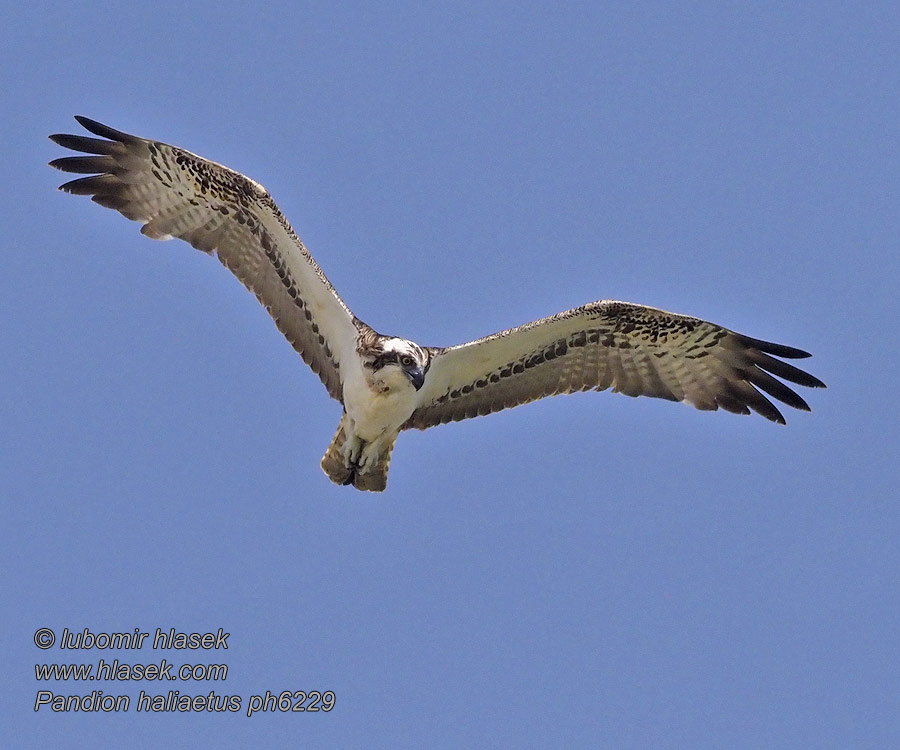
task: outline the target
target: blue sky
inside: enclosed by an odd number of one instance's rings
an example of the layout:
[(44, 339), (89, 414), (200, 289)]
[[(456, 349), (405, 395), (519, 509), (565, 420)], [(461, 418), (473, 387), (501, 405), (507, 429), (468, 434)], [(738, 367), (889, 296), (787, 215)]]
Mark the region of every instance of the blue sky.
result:
[[(16, 747), (334, 747), (883, 748), (900, 743), (900, 511), (897, 500), (898, 97), (900, 16), (893, 4), (669, 3), (488, 4), (158, 3), (151, 6), (39, 2), (7, 8), (2, 61), (4, 274), (0, 278), (2, 329), (0, 485), (4, 499), (3, 732)], [(54, 190), (65, 177), (44, 166), (63, 152), (46, 135), (77, 130), (73, 113), (181, 146), (245, 172), (268, 188), (350, 307), (373, 327), (433, 346), (458, 343), (600, 298), (625, 299), (686, 313), (814, 353), (806, 364), (830, 389), (805, 393), (813, 413), (785, 412), (789, 425), (602, 393), (552, 399), (494, 416), (400, 436), (387, 492), (377, 497), (330, 485), (318, 466), (341, 412), (250, 295), (216, 262), (180, 242), (153, 243), (119, 215)], [(32, 709), (38, 689), (81, 695), (99, 687), (108, 694), (166, 693), (252, 696), (270, 690), (334, 691), (333, 712), (305, 714), (56, 714)], [(31, 640), (40, 628), (105, 631), (230, 631), (225, 653), (40, 651)], [(37, 683), (35, 663), (96, 661), (227, 663), (225, 682)]]

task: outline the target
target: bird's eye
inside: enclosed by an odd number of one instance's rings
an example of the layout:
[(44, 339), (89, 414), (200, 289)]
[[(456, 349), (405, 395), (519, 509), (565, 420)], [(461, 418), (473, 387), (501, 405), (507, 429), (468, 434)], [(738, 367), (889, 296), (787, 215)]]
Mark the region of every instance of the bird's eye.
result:
[(413, 364), (413, 358), (407, 355), (401, 357), (400, 361), (403, 366), (409, 366)]

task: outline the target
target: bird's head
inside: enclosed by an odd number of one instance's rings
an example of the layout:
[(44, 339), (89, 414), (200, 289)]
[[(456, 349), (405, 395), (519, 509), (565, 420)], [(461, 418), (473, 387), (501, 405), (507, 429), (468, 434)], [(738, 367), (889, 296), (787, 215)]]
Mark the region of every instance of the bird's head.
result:
[(386, 390), (393, 390), (410, 384), (418, 391), (424, 383), (430, 363), (430, 358), (426, 350), (409, 340), (391, 337), (381, 337), (375, 346), (368, 347), (361, 352), (365, 366), (371, 371), (370, 380)]

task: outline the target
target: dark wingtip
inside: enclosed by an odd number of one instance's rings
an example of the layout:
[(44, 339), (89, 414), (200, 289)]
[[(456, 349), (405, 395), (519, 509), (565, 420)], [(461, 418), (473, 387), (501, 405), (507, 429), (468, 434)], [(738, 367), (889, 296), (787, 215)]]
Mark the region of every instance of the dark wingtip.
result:
[(784, 426), (786, 425), (786, 421), (780, 410), (778, 409), (766, 398), (761, 396), (762, 400), (768, 405), (766, 406), (752, 403), (748, 404), (751, 411), (763, 417), (773, 423)]
[(768, 406), (764, 408), (758, 408), (753, 403), (749, 404), (751, 410), (755, 411), (762, 416), (777, 424), (786, 425), (786, 421), (780, 410), (764, 397), (761, 398), (767, 402)]
[(139, 140), (137, 137), (112, 128), (92, 119), (79, 115), (75, 115), (76, 121), (83, 126), (86, 130), (99, 136), (123, 143), (135, 142)]
[[(92, 132), (96, 132), (96, 129), (106, 129), (106, 127), (97, 121), (82, 115), (74, 115), (74, 119), (84, 127)], [(95, 134), (101, 135), (101, 133), (97, 133)]]
[(59, 158), (49, 162), (49, 166), (65, 172), (79, 174), (92, 174), (113, 173), (118, 169), (115, 160), (108, 156), (84, 156), (78, 155)]
[(55, 143), (65, 148), (89, 154), (102, 155), (109, 155), (120, 153), (123, 145), (122, 142), (79, 135), (65, 134), (53, 134), (48, 137)]
[(84, 177), (72, 180), (61, 185), (60, 189), (68, 193), (76, 195), (93, 195), (109, 189), (111, 181), (115, 180), (111, 175), (105, 174)]
[(768, 352), (784, 358), (797, 359), (802, 359), (809, 358), (813, 355), (807, 351), (782, 345), (773, 345), (772, 348), (766, 350)]
[(738, 334), (739, 338), (744, 344), (766, 353), (776, 356), (788, 359), (802, 359), (811, 357), (810, 353), (800, 349), (784, 345), (753, 338), (742, 334)]

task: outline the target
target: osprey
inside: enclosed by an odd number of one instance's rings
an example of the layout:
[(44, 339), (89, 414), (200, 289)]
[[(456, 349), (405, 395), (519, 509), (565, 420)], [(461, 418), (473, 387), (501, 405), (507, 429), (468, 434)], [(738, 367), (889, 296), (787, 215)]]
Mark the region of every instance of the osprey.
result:
[(67, 182), (59, 188), (69, 193), (92, 196), (93, 201), (143, 223), (141, 233), (155, 239), (179, 238), (220, 260), (264, 305), (282, 333), (321, 380), (331, 396), (343, 405), (342, 421), (320, 465), (331, 481), (369, 491), (385, 490), (391, 453), (399, 432), (484, 415), (551, 395), (612, 388), (614, 392), (688, 402), (700, 409), (749, 414), (751, 410), (782, 425), (785, 418), (761, 391), (794, 408), (810, 411), (806, 401), (777, 378), (808, 387), (825, 387), (819, 379), (781, 360), (809, 357), (805, 351), (752, 338), (699, 319), (626, 302), (598, 301), (468, 343), (446, 348), (421, 346), (404, 338), (381, 335), (355, 316), (346, 306), (265, 189), (244, 175), (177, 147), (127, 134), (81, 116), (75, 119), (98, 138), (61, 134), (49, 136), (58, 145), (87, 154), (56, 159), (50, 165), (66, 172), (92, 175)]

